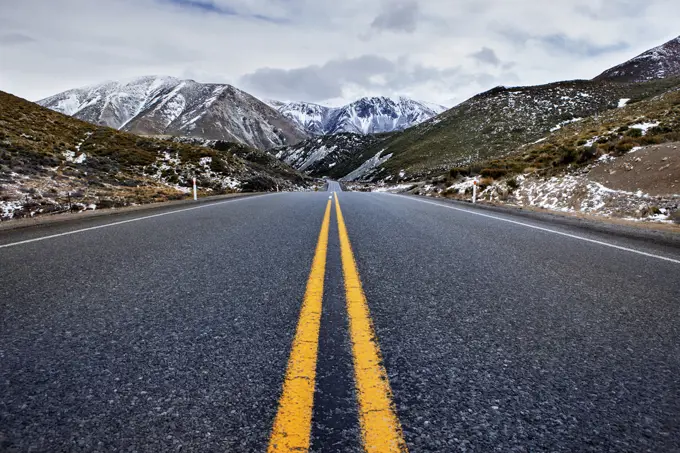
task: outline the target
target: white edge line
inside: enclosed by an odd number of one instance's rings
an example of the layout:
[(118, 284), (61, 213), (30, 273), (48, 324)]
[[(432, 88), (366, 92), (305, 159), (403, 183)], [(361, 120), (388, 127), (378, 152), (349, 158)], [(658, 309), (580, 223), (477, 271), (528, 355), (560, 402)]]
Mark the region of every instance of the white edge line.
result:
[(266, 196), (272, 194), (264, 194), (262, 195), (250, 196), (235, 198), (213, 203), (208, 203), (197, 206), (145, 216), (106, 224), (80, 229), (31, 239), (0, 245), (0, 249), (55, 238), (74, 234), (128, 223), (164, 216), (188, 211), (217, 206), (222, 204), (254, 199)]
[(422, 200), (421, 199), (397, 194), (383, 193), (385, 195), (390, 195), (440, 207), (459, 211), (479, 216), (493, 219), (526, 227), (563, 236), (609, 247), (645, 256), (667, 261), (673, 263), (680, 264), (680, 260), (675, 259), (638, 250), (588, 238), (533, 225), (487, 214), (476, 212), (469, 210), (430, 201)]

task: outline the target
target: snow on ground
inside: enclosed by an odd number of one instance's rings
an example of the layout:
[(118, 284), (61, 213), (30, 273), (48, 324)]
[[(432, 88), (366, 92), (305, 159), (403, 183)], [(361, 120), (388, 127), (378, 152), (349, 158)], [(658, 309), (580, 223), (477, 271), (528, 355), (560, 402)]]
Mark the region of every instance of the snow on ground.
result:
[(398, 193), (407, 191), (413, 188), (415, 184), (401, 184), (394, 186), (385, 186), (374, 188), (371, 192), (392, 193)]
[(646, 135), (647, 131), (652, 128), (655, 127), (659, 126), (660, 122), (647, 122), (643, 123), (639, 123), (634, 125), (629, 126), (633, 129), (637, 129), (641, 130), (643, 135)]
[(16, 211), (20, 211), (23, 209), (24, 201), (6, 201), (0, 200), (0, 219), (10, 219), (14, 217)]
[(64, 151), (62, 154), (67, 162), (75, 163), (77, 164), (81, 164), (85, 162), (87, 157), (85, 153), (82, 153), (76, 156), (76, 153), (73, 151), (67, 150), (69, 151)]
[(550, 132), (554, 132), (559, 130), (563, 127), (571, 123), (577, 122), (582, 120), (582, 118), (575, 118), (561, 122), (554, 127), (550, 129)]
[(475, 178), (468, 177), (459, 182), (454, 184), (447, 188), (448, 191), (456, 192), (461, 195), (465, 194), (467, 190), (472, 190), (474, 185)]
[(622, 108), (626, 106), (630, 101), (632, 99), (627, 98), (623, 98), (619, 100), (618, 104), (618, 108)]
[[(519, 186), (513, 193), (508, 196), (507, 200), (520, 206), (532, 206), (562, 212), (579, 212), (596, 214), (606, 216), (631, 217), (641, 218), (652, 209), (656, 202), (655, 198), (641, 191), (633, 192), (611, 189), (597, 182), (591, 181), (586, 176), (573, 174), (548, 179), (532, 178), (517, 178)], [(480, 194), (480, 198), (498, 200), (498, 189), (493, 189), (494, 185)], [(663, 213), (653, 217), (647, 216), (644, 220), (665, 221), (670, 221), (668, 213)]]

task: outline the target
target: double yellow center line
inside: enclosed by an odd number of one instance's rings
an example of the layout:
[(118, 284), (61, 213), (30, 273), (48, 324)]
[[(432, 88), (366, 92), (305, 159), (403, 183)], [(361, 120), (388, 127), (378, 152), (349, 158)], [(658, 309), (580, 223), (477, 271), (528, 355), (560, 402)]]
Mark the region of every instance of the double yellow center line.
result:
[[(395, 411), (392, 394), (371, 319), (367, 301), (364, 293), (337, 195), (335, 193), (335, 204), (339, 235), (354, 371), (363, 446), (366, 452), (377, 453), (397, 452), (402, 453), (407, 451), (401, 427)], [(331, 203), (330, 199), (327, 204), (288, 365), (278, 409), (271, 435), (268, 452), (305, 452), (309, 450), (312, 417), (318, 345), (330, 221)]]

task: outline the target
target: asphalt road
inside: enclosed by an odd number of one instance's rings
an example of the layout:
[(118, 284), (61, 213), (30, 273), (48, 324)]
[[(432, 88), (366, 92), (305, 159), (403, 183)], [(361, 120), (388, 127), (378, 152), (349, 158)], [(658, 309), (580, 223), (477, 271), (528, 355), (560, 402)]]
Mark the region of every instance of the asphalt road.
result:
[[(347, 287), (348, 262), (334, 205), (331, 209), (311, 421), (307, 428), (311, 452), (360, 451), (371, 422), (357, 401), (380, 394), (356, 388), (365, 370), (354, 367), (361, 341), (377, 341), (391, 388), (390, 397), (406, 447), (413, 452), (488, 451), (680, 452), (680, 249), (529, 219), (459, 207), (448, 203), (383, 194), (342, 192), (338, 197), (363, 290)], [(327, 193), (283, 193), (232, 200), (150, 216), (136, 213), (0, 234), (0, 451), (38, 452), (268, 451), (273, 423), (283, 401), (282, 388), (291, 375), (289, 364), (308, 284), (313, 258), (318, 253), (325, 210), (336, 187), (332, 182)], [(351, 295), (365, 295), (375, 335), (356, 336), (356, 322), (347, 304)]]
[(327, 190), (330, 192), (342, 192), (342, 190), (341, 186), (337, 181), (329, 180), (328, 182), (328, 186)]

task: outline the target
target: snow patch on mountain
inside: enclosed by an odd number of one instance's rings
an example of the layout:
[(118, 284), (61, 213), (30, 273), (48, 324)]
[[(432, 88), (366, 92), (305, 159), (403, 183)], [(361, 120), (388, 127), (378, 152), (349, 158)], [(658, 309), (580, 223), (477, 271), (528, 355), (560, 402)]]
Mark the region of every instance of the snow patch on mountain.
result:
[(275, 106), (282, 114), (296, 123), (310, 134), (319, 135), (335, 134), (346, 132), (360, 134), (369, 134), (389, 132), (400, 130), (419, 124), (445, 111), (445, 107), (434, 104), (416, 101), (403, 97), (390, 98), (386, 97), (367, 97), (341, 107), (334, 108), (306, 102), (276, 103), (270, 100), (270, 105)]
[(384, 156), (381, 155), (385, 150), (383, 149), (374, 156), (366, 161), (356, 169), (341, 179), (343, 181), (348, 181), (348, 182), (364, 180), (369, 180), (374, 174), (380, 165), (384, 163), (392, 157), (392, 154), (388, 154)]
[(680, 36), (666, 43), (645, 52), (635, 57), (630, 60), (612, 68), (599, 75), (595, 80), (611, 80), (625, 82), (639, 82), (676, 76), (680, 76)]
[(171, 77), (146, 76), (123, 82), (110, 82), (67, 91), (42, 100), (38, 104), (56, 111), (96, 124), (140, 134), (153, 135), (185, 135), (208, 139), (233, 141), (261, 149), (266, 149), (296, 143), (306, 137), (304, 130), (273, 108), (233, 86), (221, 84), (204, 84), (189, 80), (181, 80)]

